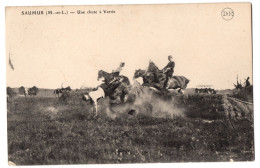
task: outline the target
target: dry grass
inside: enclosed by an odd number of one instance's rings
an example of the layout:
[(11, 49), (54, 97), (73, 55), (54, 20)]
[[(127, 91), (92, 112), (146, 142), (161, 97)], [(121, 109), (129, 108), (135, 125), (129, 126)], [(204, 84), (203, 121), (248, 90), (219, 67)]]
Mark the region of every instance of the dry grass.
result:
[[(119, 116), (113, 119), (103, 110), (96, 119), (94, 119), (89, 104), (81, 100), (81, 97), (76, 94), (71, 96), (67, 104), (60, 102), (58, 98), (46, 97), (19, 97), (13, 101), (8, 103), (8, 153), (9, 159), (18, 165), (72, 164), (105, 163), (134, 163), (157, 162), (177, 162), (200, 161), (228, 161), (232, 159), (236, 161), (254, 160), (253, 145), (253, 130), (252, 123), (248, 120), (233, 120), (234, 124), (237, 126), (235, 130), (219, 117), (209, 117), (205, 112), (214, 113), (208, 110), (214, 109), (212, 99), (208, 98), (204, 98), (204, 102), (208, 103), (207, 107), (203, 108), (203, 98), (184, 96), (174, 102), (182, 108), (186, 106), (185, 116), (173, 116), (173, 118), (163, 117), (155, 117), (147, 115), (129, 115)], [(214, 119), (209, 122), (204, 119)], [(218, 99), (217, 95), (214, 99)], [(215, 105), (219, 104), (215, 101)]]

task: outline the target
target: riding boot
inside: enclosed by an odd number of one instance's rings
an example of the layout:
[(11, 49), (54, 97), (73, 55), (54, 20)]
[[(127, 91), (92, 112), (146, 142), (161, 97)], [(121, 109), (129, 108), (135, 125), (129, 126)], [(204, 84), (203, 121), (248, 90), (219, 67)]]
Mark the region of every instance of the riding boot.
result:
[(167, 76), (163, 86), (164, 89), (166, 89), (168, 83), (169, 77)]

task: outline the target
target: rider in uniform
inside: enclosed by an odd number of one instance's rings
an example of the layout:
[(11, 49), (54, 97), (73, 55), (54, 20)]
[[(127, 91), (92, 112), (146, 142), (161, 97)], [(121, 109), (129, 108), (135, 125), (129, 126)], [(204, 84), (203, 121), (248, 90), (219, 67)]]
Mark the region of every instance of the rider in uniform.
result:
[(125, 63), (123, 62), (121, 62), (119, 67), (116, 69), (112, 71), (113, 77), (113, 79), (108, 83), (113, 83), (114, 81), (119, 80), (120, 71), (121, 73), (123, 66), (124, 68)]
[(164, 85), (164, 87), (165, 89), (168, 82), (169, 78), (171, 78), (174, 72), (175, 63), (176, 62), (172, 61), (172, 57), (170, 54), (168, 57), (169, 62), (168, 63), (162, 70), (165, 75), (166, 75), (166, 79)]
[(113, 78), (110, 80), (106, 81), (98, 86), (98, 87), (93, 90), (97, 90), (99, 86), (100, 87), (104, 90), (106, 96), (107, 95), (111, 95), (111, 91), (112, 93), (117, 86), (118, 86), (118, 83), (112, 83), (120, 79), (120, 77), (119, 76), (121, 71), (125, 64), (124, 62), (121, 62), (119, 67), (116, 69), (111, 72), (113, 73), (111, 73)]

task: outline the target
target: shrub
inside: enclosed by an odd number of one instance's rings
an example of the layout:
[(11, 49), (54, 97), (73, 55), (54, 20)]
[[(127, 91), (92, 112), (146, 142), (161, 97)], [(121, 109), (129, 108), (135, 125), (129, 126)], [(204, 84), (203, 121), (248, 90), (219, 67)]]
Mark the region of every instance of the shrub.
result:
[(25, 90), (24, 86), (21, 86), (19, 89), (19, 93), (20, 95), (24, 95), (25, 94)]
[(251, 101), (252, 103), (253, 99), (253, 86), (251, 85), (252, 86), (244, 87), (241, 89), (235, 89), (233, 90), (233, 94), (229, 96), (231, 96), (237, 98), (244, 101)]
[(7, 87), (7, 95), (11, 97), (13, 97), (17, 95), (17, 93), (13, 91), (13, 89), (9, 87)]
[(59, 100), (61, 103), (68, 104), (69, 104), (70, 96), (71, 98), (70, 92), (66, 91), (65, 90), (59, 98)]

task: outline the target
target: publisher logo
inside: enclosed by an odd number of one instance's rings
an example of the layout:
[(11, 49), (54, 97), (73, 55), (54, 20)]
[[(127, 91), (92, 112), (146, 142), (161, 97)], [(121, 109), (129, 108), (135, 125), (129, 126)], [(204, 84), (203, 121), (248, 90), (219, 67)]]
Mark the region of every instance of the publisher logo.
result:
[(225, 20), (229, 21), (229, 20), (233, 19), (234, 15), (234, 11), (230, 8), (224, 8), (221, 13), (222, 18)]

